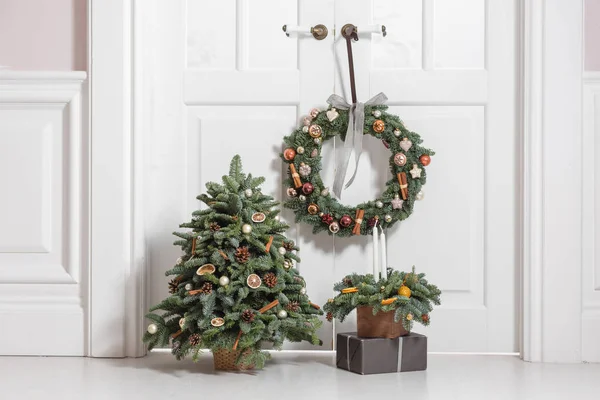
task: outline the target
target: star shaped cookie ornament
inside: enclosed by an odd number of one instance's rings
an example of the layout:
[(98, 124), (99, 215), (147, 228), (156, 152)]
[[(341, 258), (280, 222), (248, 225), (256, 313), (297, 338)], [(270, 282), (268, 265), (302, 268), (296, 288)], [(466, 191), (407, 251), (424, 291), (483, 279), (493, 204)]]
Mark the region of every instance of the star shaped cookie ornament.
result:
[(394, 199), (391, 200), (392, 208), (395, 209), (401, 209), (404, 201), (402, 199), (401, 200), (397, 194)]
[(416, 165), (418, 164), (413, 164), (413, 166), (411, 170), (408, 172), (410, 172), (413, 179), (420, 178), (421, 176), (422, 169), (421, 169)]

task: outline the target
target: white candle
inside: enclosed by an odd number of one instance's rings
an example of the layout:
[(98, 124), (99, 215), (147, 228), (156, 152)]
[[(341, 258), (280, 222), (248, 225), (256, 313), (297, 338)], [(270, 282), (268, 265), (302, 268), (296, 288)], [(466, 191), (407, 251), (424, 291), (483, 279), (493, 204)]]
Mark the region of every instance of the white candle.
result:
[(378, 229), (376, 225), (374, 228), (373, 226), (373, 271), (374, 279), (378, 281), (379, 269), (380, 268), (379, 261), (379, 252), (378, 233)]
[(381, 256), (382, 260), (381, 265), (381, 274), (382, 278), (387, 279), (387, 260), (386, 237), (384, 232), (382, 229), (381, 238), (380, 236), (381, 246), (381, 251), (382, 255)]

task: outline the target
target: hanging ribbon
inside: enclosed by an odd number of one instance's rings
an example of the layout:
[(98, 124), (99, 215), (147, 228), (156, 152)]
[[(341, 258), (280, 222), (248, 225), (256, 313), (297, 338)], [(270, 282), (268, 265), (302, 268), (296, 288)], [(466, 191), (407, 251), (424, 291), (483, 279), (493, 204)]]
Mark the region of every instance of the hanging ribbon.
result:
[(327, 102), (333, 107), (344, 110), (349, 110), (348, 126), (343, 147), (340, 148), (336, 157), (336, 171), (333, 186), (333, 191), (337, 198), (341, 198), (341, 193), (347, 171), (350, 157), (354, 149), (355, 155), (355, 169), (353, 174), (344, 188), (348, 188), (353, 182), (357, 173), (360, 156), (362, 152), (362, 142), (364, 131), (364, 121), (365, 117), (364, 112), (365, 106), (382, 105), (387, 101), (387, 96), (381, 92), (364, 103), (358, 102), (351, 105), (345, 101), (342, 97), (334, 94), (330, 96)]

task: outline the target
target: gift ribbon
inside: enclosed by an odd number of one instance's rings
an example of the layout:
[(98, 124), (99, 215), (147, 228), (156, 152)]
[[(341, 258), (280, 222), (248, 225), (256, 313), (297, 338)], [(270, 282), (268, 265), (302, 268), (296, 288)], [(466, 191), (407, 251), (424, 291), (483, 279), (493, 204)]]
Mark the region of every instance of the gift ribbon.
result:
[(403, 341), (403, 337), (399, 337), (399, 342), (398, 340), (399, 348), (398, 353), (397, 372), (401, 372), (402, 360)]
[(333, 192), (339, 198), (341, 198), (341, 193), (347, 171), (350, 157), (354, 149), (355, 155), (355, 169), (352, 176), (345, 186), (346, 189), (353, 183), (358, 169), (359, 160), (362, 152), (362, 141), (364, 133), (364, 121), (365, 117), (364, 112), (365, 106), (382, 105), (388, 98), (382, 91), (364, 103), (358, 102), (351, 105), (344, 100), (341, 96), (333, 94), (328, 98), (327, 102), (333, 107), (344, 110), (349, 110), (348, 126), (343, 147), (339, 148), (336, 160), (336, 171), (333, 186)]

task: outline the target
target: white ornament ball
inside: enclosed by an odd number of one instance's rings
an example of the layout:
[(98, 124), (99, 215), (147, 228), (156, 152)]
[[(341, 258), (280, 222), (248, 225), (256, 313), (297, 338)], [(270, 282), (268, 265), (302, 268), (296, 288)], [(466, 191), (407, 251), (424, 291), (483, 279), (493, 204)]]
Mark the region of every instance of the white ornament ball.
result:
[(423, 199), (425, 195), (423, 191), (422, 190), (417, 193), (416, 198), (418, 200), (423, 200)]
[(221, 276), (219, 279), (219, 283), (221, 286), (225, 286), (229, 284), (230, 283), (230, 279), (226, 276)]
[(283, 247), (279, 247), (278, 250), (279, 254), (284, 255), (286, 254), (286, 249)]
[(304, 195), (300, 195), (299, 198), (300, 201), (306, 201), (306, 197)]
[(283, 263), (283, 265), (284, 269), (288, 270), (293, 267), (293, 262), (289, 260), (285, 259)]
[(158, 330), (158, 328), (156, 324), (149, 324), (147, 328), (147, 332), (151, 334), (155, 334)]
[(393, 132), (394, 136), (399, 137), (401, 136), (401, 131), (399, 129), (395, 129)]
[(185, 322), (185, 318), (181, 318), (179, 321), (179, 324), (180, 328), (184, 328), (182, 327), (184, 326), (186, 321)]
[(321, 195), (324, 196), (328, 196), (330, 193), (329, 188), (325, 188), (321, 191)]
[(392, 216), (388, 214), (384, 216), (384, 217), (385, 222), (389, 222), (388, 223), (392, 221)]
[(379, 110), (374, 110), (372, 113), (373, 116), (377, 118), (379, 118), (381, 115), (381, 111)]
[(300, 146), (298, 146), (296, 150), (297, 153), (299, 154), (303, 154), (305, 151), (304, 147)]
[(382, 208), (383, 206), (383, 202), (378, 200), (378, 201), (375, 202), (375, 206), (378, 208)]
[(248, 224), (244, 224), (242, 227), (242, 232), (245, 234), (250, 234), (252, 231), (252, 226)]
[(180, 256), (176, 261), (177, 265), (179, 265), (183, 263), (183, 260)]
[(302, 130), (304, 133), (308, 133), (309, 129), (308, 126), (303, 126)]
[(245, 196), (247, 197), (251, 197), (253, 193), (254, 192), (250, 189), (246, 189), (244, 192)]
[(300, 290), (300, 294), (305, 295), (306, 293), (306, 288), (304, 287), (303, 286)]
[(192, 290), (193, 289), (193, 285), (190, 283), (189, 283), (185, 285), (185, 290), (188, 291)]
[(315, 138), (314, 141), (315, 144), (320, 145), (322, 141), (323, 140), (319, 137), (320, 138)]
[(274, 218), (275, 221), (279, 222), (280, 220), (280, 216), (278, 215), (277, 214)]
[(277, 314), (280, 319), (284, 319), (287, 318), (288, 314), (286, 310), (280, 310)]

